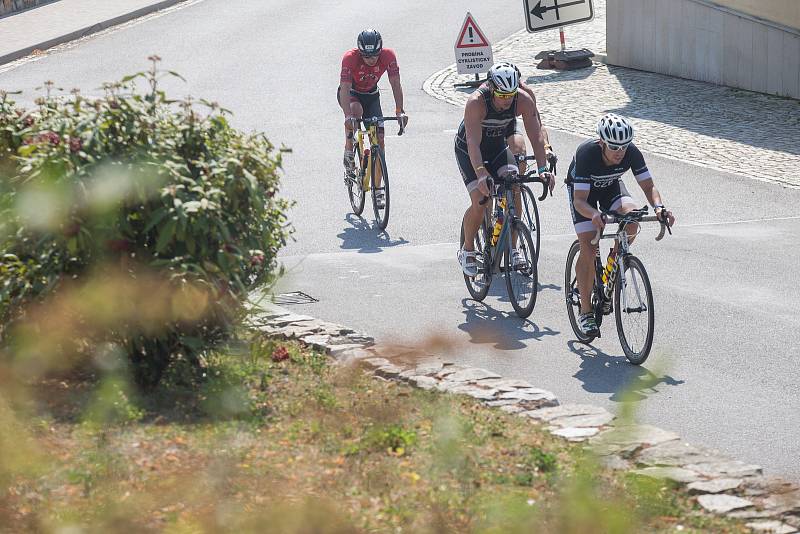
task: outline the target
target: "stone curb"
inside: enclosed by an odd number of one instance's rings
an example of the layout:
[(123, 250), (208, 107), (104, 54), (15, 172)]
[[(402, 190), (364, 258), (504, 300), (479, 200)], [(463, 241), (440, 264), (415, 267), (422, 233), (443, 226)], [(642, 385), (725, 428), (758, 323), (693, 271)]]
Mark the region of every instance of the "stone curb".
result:
[(601, 407), (583, 404), (560, 404), (554, 394), (522, 380), (504, 378), (488, 370), (458, 365), (432, 354), (424, 354), (410, 347), (385, 347), (376, 345), (373, 338), (343, 326), (296, 314), (271, 304), (262, 305), (250, 317), (250, 328), (280, 339), (295, 340), (328, 354), (339, 364), (359, 363), (370, 369), (373, 375), (385, 380), (400, 381), (421, 389), (471, 396), (488, 406), (529, 419), (532, 423), (541, 425), (552, 434), (571, 442), (582, 442), (599, 457), (605, 466), (649, 477), (672, 480), (696, 496), (698, 504), (706, 511), (736, 519), (753, 520), (745, 525), (756, 532), (795, 533), (800, 529), (800, 488), (780, 478), (764, 476), (761, 467), (734, 460), (715, 451), (691, 445), (672, 432), (648, 425), (614, 424), (615, 416)]
[(92, 24), (80, 29), (37, 44), (31, 45), (7, 54), (0, 56), (0, 65), (8, 63), (26, 56), (37, 50), (45, 50), (55, 46), (79, 39), (106, 29), (172, 6), (187, 0), (162, 0), (134, 11)]

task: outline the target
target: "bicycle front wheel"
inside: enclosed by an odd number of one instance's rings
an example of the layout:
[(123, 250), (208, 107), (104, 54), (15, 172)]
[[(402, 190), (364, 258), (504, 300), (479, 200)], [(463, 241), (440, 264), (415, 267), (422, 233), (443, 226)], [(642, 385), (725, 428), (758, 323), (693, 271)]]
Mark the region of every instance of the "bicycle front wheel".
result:
[(615, 317), (620, 342), (627, 359), (634, 365), (641, 365), (647, 358), (651, 349), (654, 335), (654, 310), (652, 290), (648, 275), (641, 261), (633, 255), (627, 255), (624, 261), (624, 270), (620, 265), (620, 272), (624, 272), (624, 276), (620, 276), (616, 281), (614, 296)]
[(521, 189), (522, 210), (521, 208), (521, 218), (528, 227), (530, 232), (534, 247), (536, 261), (538, 262), (540, 246), (540, 221), (537, 203), (532, 191), (528, 186), (522, 184)]
[[(476, 259), (478, 274), (474, 277), (464, 275), (464, 279), (468, 290), (473, 299), (477, 301), (483, 301), (487, 295), (492, 281), (492, 268), (489, 250), (489, 235), (486, 217), (484, 217), (475, 237), (474, 246), (476, 253)], [(463, 250), (464, 238), (463, 221), (460, 237), (460, 245)]]
[[(373, 156), (372, 163), (372, 198), (375, 217), (379, 229), (384, 230), (388, 224), (390, 203), (388, 171), (387, 169), (384, 152), (378, 146), (374, 146), (372, 152)], [(380, 171), (380, 186), (378, 180), (378, 175), (376, 171)], [(380, 200), (381, 194), (383, 198)]]
[(577, 259), (580, 253), (580, 245), (578, 240), (575, 240), (570, 248), (567, 257), (565, 271), (565, 280), (564, 287), (568, 317), (574, 334), (578, 340), (584, 343), (590, 343), (596, 338), (593, 336), (586, 336), (581, 330), (578, 320), (580, 313), (580, 295), (577, 281), (576, 270)]
[(504, 258), (506, 283), (509, 297), (515, 311), (520, 318), (527, 318), (532, 312), (536, 302), (538, 286), (538, 280), (537, 263), (534, 245), (529, 231), (526, 225), (520, 220), (513, 220), (513, 229), (517, 235), (518, 262), (515, 264), (514, 260), (512, 235), (509, 236)]
[(357, 145), (354, 154), (354, 167), (355, 171), (352, 175), (345, 172), (345, 180), (352, 209), (355, 215), (361, 215), (364, 208), (366, 195), (363, 186), (363, 169), (366, 167), (362, 165), (362, 155), (360, 150)]

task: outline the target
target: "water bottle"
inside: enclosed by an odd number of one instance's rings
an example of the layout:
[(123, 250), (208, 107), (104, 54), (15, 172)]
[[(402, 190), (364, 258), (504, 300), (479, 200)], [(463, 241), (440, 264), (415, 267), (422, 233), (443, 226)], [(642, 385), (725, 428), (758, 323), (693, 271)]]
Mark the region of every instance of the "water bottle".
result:
[(498, 214), (493, 230), (491, 242), (492, 246), (496, 245), (499, 238), (501, 232), (504, 219), (504, 215), (501, 210)]
[(608, 284), (608, 282), (611, 278), (612, 271), (614, 271), (615, 263), (615, 256), (613, 248), (612, 248), (609, 253), (605, 267), (602, 276), (602, 280), (604, 284)]
[(369, 161), (370, 157), (370, 148), (365, 148), (363, 152), (361, 163), (361, 173), (363, 177), (363, 191), (370, 191), (370, 185), (371, 177), (368, 166)]
[(616, 259), (613, 247), (609, 253), (606, 266), (603, 272), (602, 278), (604, 285), (604, 295), (606, 300), (610, 300), (615, 278), (617, 271)]

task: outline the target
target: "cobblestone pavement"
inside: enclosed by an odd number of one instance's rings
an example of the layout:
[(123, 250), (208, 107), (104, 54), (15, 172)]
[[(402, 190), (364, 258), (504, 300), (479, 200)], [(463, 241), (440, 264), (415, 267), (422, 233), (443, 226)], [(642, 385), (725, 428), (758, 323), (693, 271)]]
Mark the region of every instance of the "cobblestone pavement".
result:
[[(596, 122), (602, 112), (615, 112), (632, 118), (637, 131), (636, 144), (647, 152), (800, 188), (800, 101), (598, 63), (590, 67), (573, 71), (537, 70), (534, 56), (540, 51), (559, 47), (558, 30), (531, 34), (523, 29), (493, 46), (495, 61), (510, 61), (517, 64), (527, 82), (533, 86), (544, 125), (549, 128), (592, 137)], [(594, 0), (596, 15), (592, 22), (566, 27), (567, 48), (588, 48), (599, 55), (605, 54), (605, 0)], [(454, 64), (430, 76), (423, 88), (433, 96), (458, 106), (463, 106), (472, 89), (454, 89), (453, 84), (470, 79), (470, 75), (458, 75)]]

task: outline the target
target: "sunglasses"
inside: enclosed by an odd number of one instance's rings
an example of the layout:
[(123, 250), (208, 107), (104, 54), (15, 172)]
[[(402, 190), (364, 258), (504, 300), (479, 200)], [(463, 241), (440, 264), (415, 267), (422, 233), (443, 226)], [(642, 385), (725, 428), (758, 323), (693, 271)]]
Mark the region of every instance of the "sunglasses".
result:
[(614, 145), (607, 143), (606, 142), (606, 146), (610, 151), (614, 152), (623, 151), (627, 149), (630, 144), (631, 143), (627, 143), (623, 145)]
[(366, 60), (377, 59), (378, 59), (379, 55), (378, 54), (372, 55), (367, 55), (361, 54), (362, 59)]
[(496, 90), (494, 90), (493, 93), (494, 96), (501, 99), (509, 99), (514, 97), (517, 93), (516, 91), (515, 91), (511, 93), (505, 93), (499, 92)]

